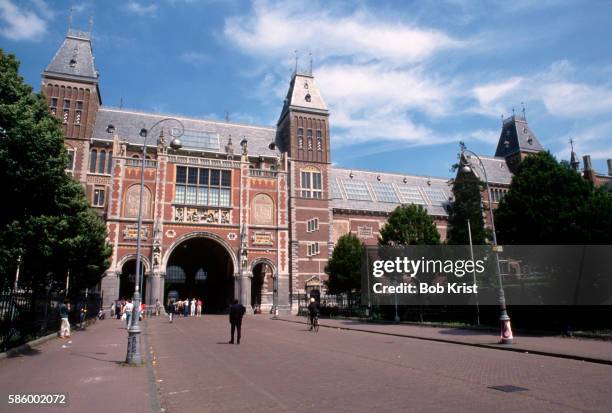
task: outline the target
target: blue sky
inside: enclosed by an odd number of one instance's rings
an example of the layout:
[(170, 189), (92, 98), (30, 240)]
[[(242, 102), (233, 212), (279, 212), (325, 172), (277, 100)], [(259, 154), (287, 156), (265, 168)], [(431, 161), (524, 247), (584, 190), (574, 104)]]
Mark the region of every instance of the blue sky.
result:
[(94, 50), (104, 104), (153, 111), (222, 119), (228, 110), (231, 121), (275, 125), (294, 64), (294, 50), (298, 50), (301, 65), (306, 65), (312, 52), (314, 73), (331, 112), (332, 158), (338, 166), (437, 176), (450, 176), (449, 168), (455, 161), (460, 139), (471, 149), (485, 155), (493, 155), (501, 126), (500, 116), (520, 112), (524, 102), (528, 121), (543, 145), (559, 158), (569, 158), (569, 137), (573, 138), (578, 155), (591, 154), (595, 168), (606, 172), (605, 160), (612, 157), (612, 1), (478, 1), (456, 0), (424, 1), (279, 2), (265, 1), (166, 0), (90, 1), (0, 0), (0, 47), (18, 56), (25, 80), (39, 90), (40, 75), (60, 45), (67, 29), (69, 10), (73, 6), (73, 27), (87, 30), (89, 17), (93, 16)]

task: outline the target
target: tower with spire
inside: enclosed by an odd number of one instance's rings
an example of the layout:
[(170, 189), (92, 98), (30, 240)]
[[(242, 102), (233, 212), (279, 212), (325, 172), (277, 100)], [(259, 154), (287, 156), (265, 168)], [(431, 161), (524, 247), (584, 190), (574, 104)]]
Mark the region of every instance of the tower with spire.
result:
[(88, 142), (92, 135), (96, 114), (102, 103), (99, 88), (99, 75), (95, 67), (91, 38), (92, 33), (69, 28), (66, 37), (49, 64), (42, 74), (42, 90), (46, 96), (50, 111), (62, 122), (66, 145), (69, 155), (69, 164), (67, 168), (74, 176), (78, 180), (85, 183), (89, 146)]
[(515, 173), (519, 163), (527, 156), (531, 154), (543, 151), (544, 149), (536, 136), (530, 128), (526, 119), (524, 109), (521, 116), (514, 114), (508, 118), (502, 120), (502, 129), (495, 154), (495, 157), (501, 157), (505, 158), (510, 170)]
[(330, 205), (330, 142), (329, 111), (311, 70), (299, 72), (296, 65), (277, 125), (276, 146), (288, 158), (290, 166), (289, 177), (290, 221), (290, 249), (291, 281), (294, 290), (308, 284), (314, 288), (318, 285), (319, 289), (325, 276), (324, 267), (329, 257), (331, 246), (330, 240), (332, 216)]

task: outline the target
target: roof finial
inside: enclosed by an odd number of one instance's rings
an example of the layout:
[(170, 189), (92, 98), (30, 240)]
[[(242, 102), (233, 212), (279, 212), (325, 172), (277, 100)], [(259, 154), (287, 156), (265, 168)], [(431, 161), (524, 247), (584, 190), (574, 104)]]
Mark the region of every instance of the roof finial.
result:
[(574, 142), (572, 138), (571, 139), (570, 137), (569, 142), (571, 146), (571, 150), (573, 153), (574, 149), (573, 144)]
[(521, 102), (522, 108), (523, 121), (524, 120), (526, 120), (526, 111), (524, 102)]
[(504, 115), (502, 112), (501, 116), (502, 126), (504, 122)]
[(68, 23), (68, 30), (70, 31), (72, 27), (73, 15), (73, 6), (71, 6), (69, 10)]
[(514, 118), (515, 114), (515, 110), (516, 109), (512, 108), (512, 115)]
[(298, 73), (297, 72), (298, 66), (298, 50), (294, 50), (295, 60), (294, 74)]
[(225, 112), (225, 122), (228, 123), (229, 123), (230, 118), (229, 116), (229, 112), (227, 109)]
[(310, 50), (309, 55), (309, 71), (310, 69), (309, 73), (312, 77), (313, 69), (313, 64), (312, 53)]
[(92, 30), (93, 32), (93, 28), (94, 22), (93, 15), (90, 15), (88, 23), (88, 29), (91, 37)]

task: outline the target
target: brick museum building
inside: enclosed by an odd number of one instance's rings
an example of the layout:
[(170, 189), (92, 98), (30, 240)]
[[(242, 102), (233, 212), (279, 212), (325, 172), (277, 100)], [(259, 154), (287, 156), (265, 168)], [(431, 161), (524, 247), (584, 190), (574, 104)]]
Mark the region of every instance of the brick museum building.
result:
[[(139, 209), (141, 169), (145, 161), (141, 258), (144, 275), (142, 290), (145, 303), (165, 302), (170, 297), (202, 297), (208, 312), (222, 311), (234, 297), (251, 309), (270, 310), (274, 304), (282, 313), (296, 308), (296, 296), (310, 290), (324, 290), (324, 268), (338, 237), (351, 231), (367, 244), (376, 244), (379, 230), (394, 207), (406, 203), (421, 204), (434, 220), (443, 240), (447, 236), (448, 204), (453, 201), (449, 179), (333, 167), (330, 149), (330, 114), (312, 73), (293, 73), (276, 127), (250, 125), (113, 108), (103, 106), (89, 33), (71, 30), (42, 74), (42, 87), (52, 113), (62, 121), (69, 158), (68, 172), (85, 187), (88, 198), (107, 222), (108, 240), (113, 247), (111, 262), (99, 285), (105, 303), (133, 295), (136, 264), (137, 218)], [(514, 116), (504, 121), (497, 151), (493, 157), (482, 157), (492, 188), (492, 202), (496, 204), (508, 188), (516, 162), (528, 153), (544, 150), (523, 117)], [(182, 148), (175, 149), (168, 143), (181, 133)], [(595, 179), (609, 182), (609, 176), (586, 171)], [(141, 159), (145, 140), (147, 147), (146, 159)]]

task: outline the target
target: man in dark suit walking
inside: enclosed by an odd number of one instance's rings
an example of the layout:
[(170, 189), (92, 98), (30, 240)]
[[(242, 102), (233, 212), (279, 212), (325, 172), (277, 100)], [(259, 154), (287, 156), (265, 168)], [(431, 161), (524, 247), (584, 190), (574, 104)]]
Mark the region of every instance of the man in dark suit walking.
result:
[(234, 300), (233, 304), (230, 306), (229, 315), (229, 319), (231, 326), (231, 339), (228, 344), (234, 344), (234, 333), (237, 329), (237, 340), (236, 344), (240, 344), (241, 334), (241, 327), (242, 319), (247, 309), (237, 301), (239, 300)]

